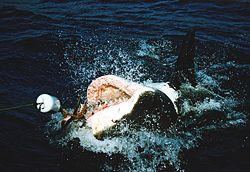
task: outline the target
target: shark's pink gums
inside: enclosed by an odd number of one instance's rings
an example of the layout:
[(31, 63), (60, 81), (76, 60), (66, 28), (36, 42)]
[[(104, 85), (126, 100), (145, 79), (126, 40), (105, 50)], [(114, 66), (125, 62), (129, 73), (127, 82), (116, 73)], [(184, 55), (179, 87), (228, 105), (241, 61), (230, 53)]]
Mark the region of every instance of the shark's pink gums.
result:
[(137, 89), (138, 91), (141, 87), (141, 85), (134, 83), (132, 83), (119, 77), (112, 75), (106, 75), (98, 78), (93, 81), (92, 82), (89, 86), (87, 90), (87, 98), (90, 103), (95, 101), (102, 96), (102, 92), (108, 87), (115, 88), (124, 92), (129, 96), (132, 96)]

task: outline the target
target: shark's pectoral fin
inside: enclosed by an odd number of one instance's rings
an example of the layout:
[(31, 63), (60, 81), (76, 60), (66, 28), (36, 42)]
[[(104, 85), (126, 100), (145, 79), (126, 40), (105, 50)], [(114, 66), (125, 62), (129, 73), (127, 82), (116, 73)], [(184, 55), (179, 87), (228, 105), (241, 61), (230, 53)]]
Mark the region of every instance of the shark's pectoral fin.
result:
[(194, 63), (195, 49), (195, 32), (196, 31), (192, 30), (188, 32), (184, 40), (183, 41), (176, 64), (175, 72), (174, 73), (171, 77), (170, 84), (173, 86), (177, 89), (179, 89), (182, 84), (185, 83), (189, 83), (193, 86), (196, 86), (197, 84), (195, 77)]

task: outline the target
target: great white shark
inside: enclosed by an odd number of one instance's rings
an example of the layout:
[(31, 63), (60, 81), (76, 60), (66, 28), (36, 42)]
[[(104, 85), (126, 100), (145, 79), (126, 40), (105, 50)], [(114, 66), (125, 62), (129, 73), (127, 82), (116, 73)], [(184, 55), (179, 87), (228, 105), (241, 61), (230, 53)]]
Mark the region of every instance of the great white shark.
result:
[(107, 132), (119, 124), (124, 120), (128, 120), (139, 125), (144, 125), (143, 120), (151, 115), (155, 115), (148, 127), (158, 130), (167, 130), (170, 126), (173, 123), (177, 120), (180, 114), (177, 102), (182, 93), (181, 92), (180, 88), (184, 83), (189, 84), (193, 87), (197, 85), (194, 66), (195, 48), (195, 31), (191, 30), (184, 38), (176, 63), (175, 71), (168, 82), (146, 84), (141, 84), (130, 81), (114, 75), (108, 75), (102, 76), (92, 81), (92, 82), (87, 89), (87, 97), (85, 102), (75, 109), (73, 113), (70, 113), (64, 109), (60, 109), (64, 117), (62, 124), (63, 126), (74, 120), (83, 119), (86, 121), (85, 125), (90, 128), (94, 136), (99, 139)]

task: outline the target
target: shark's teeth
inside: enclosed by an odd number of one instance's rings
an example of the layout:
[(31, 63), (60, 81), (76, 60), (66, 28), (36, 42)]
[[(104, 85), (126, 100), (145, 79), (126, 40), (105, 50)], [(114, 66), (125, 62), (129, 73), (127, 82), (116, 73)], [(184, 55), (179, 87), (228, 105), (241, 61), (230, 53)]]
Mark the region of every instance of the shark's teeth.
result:
[(119, 97), (119, 102), (123, 102), (124, 100), (122, 96), (120, 99)]
[[(101, 86), (97, 87), (95, 87), (96, 97), (91, 99), (88, 99), (88, 111), (95, 113), (95, 112), (100, 111), (111, 106), (113, 106), (119, 104), (128, 100), (132, 97), (126, 93), (126, 88), (124, 91), (122, 88), (113, 86), (114, 85), (109, 85), (101, 84)], [(92, 92), (93, 94), (95, 93), (93, 92)]]
[(96, 104), (93, 104), (90, 106), (92, 110), (97, 111), (95, 110), (99, 111), (97, 110), (102, 110), (104, 107), (116, 105), (123, 102), (127, 101), (127, 100), (130, 98), (121, 96), (119, 97), (118, 97), (112, 100), (101, 100), (96, 102)]

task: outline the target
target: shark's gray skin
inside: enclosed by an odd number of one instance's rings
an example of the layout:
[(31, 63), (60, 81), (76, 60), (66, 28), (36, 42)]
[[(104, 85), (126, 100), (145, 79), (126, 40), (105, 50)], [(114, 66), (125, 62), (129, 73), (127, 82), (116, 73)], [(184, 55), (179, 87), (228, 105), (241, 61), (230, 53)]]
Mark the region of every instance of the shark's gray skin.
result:
[(79, 109), (74, 111), (73, 115), (62, 109), (62, 112), (64, 116), (63, 124), (66, 124), (73, 119), (80, 119), (84, 118), (86, 121), (86, 126), (90, 127), (94, 136), (97, 138), (101, 138), (106, 133), (119, 124), (124, 120), (128, 120), (139, 125), (144, 125), (144, 119), (151, 115), (154, 115), (148, 127), (157, 130), (167, 130), (172, 123), (175, 122), (179, 115), (179, 109), (177, 103), (178, 99), (180, 96), (180, 88), (183, 83), (190, 83), (194, 88), (196, 84), (194, 69), (195, 43), (195, 33), (192, 29), (186, 36), (183, 42), (176, 65), (176, 68), (169, 82), (157, 83), (146, 85), (135, 83), (113, 75), (108, 75), (97, 78), (90, 84), (87, 90), (87, 98), (85, 103), (80, 105)]

